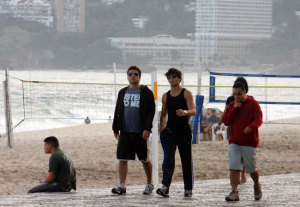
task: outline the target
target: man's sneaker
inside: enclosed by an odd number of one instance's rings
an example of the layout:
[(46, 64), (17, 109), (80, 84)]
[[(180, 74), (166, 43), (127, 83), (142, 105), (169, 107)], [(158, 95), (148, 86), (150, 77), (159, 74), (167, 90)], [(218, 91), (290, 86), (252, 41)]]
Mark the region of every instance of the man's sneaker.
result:
[(184, 197), (192, 197), (192, 190), (185, 190), (184, 193)]
[(226, 201), (239, 201), (239, 196), (238, 191), (231, 190), (233, 191), (227, 196), (225, 198)]
[(262, 197), (261, 185), (259, 183), (258, 186), (255, 186), (254, 184), (254, 196), (255, 200), (260, 200)]
[(157, 194), (162, 196), (165, 197), (169, 197), (169, 188), (163, 185), (162, 186), (162, 187), (157, 189), (156, 192)]
[(143, 192), (144, 195), (148, 195), (151, 194), (154, 188), (154, 185), (150, 183), (147, 183), (144, 191)]
[(111, 192), (114, 194), (121, 195), (125, 195), (126, 193), (126, 188), (121, 184), (120, 184), (115, 188), (113, 188)]

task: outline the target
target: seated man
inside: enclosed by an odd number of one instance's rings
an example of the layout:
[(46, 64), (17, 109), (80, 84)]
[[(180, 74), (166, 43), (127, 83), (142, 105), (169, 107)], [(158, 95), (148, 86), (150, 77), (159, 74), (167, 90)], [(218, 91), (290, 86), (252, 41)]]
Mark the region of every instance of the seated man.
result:
[(56, 137), (51, 136), (44, 139), (44, 149), (46, 154), (52, 154), (50, 158), (49, 165), (49, 171), (48, 177), (44, 180), (40, 182), (41, 184), (29, 190), (28, 193), (47, 192), (68, 192), (72, 189), (76, 190), (76, 172), (72, 161), (69, 156), (64, 153), (59, 147), (59, 143)]

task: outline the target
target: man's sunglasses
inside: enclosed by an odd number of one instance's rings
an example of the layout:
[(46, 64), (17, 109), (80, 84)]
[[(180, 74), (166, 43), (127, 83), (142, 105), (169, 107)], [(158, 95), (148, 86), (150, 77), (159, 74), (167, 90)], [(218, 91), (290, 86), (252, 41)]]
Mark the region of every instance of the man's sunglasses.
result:
[(177, 78), (177, 75), (173, 74), (170, 75), (168, 75), (167, 78), (168, 79), (174, 78), (173, 79)]
[(128, 73), (128, 76), (134, 76), (132, 75), (136, 76), (139, 76), (139, 73)]

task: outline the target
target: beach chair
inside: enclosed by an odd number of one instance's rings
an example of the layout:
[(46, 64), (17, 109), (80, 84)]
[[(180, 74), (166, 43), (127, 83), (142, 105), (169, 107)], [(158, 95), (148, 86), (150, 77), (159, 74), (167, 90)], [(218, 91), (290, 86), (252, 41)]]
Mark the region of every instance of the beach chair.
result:
[(216, 136), (222, 136), (224, 142), (225, 141), (227, 140), (227, 127), (223, 124), (225, 123), (222, 123), (219, 130), (217, 132), (216, 130), (216, 134), (214, 131), (217, 125), (218, 124), (213, 124), (212, 127), (212, 141), (216, 141)]

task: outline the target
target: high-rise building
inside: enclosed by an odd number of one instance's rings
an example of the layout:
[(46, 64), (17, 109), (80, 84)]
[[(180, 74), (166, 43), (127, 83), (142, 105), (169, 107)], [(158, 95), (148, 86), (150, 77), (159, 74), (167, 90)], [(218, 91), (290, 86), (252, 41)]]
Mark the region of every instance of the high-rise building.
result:
[(84, 32), (85, 30), (85, 0), (55, 0), (55, 22), (56, 28), (58, 32)]
[(246, 51), (245, 46), (253, 41), (260, 40), (270, 39), (272, 34), (272, 0), (196, 0), (195, 41), (195, 62), (197, 63), (201, 59), (207, 63), (213, 61), (213, 59), (217, 57), (222, 58), (237, 58), (246, 55)]

